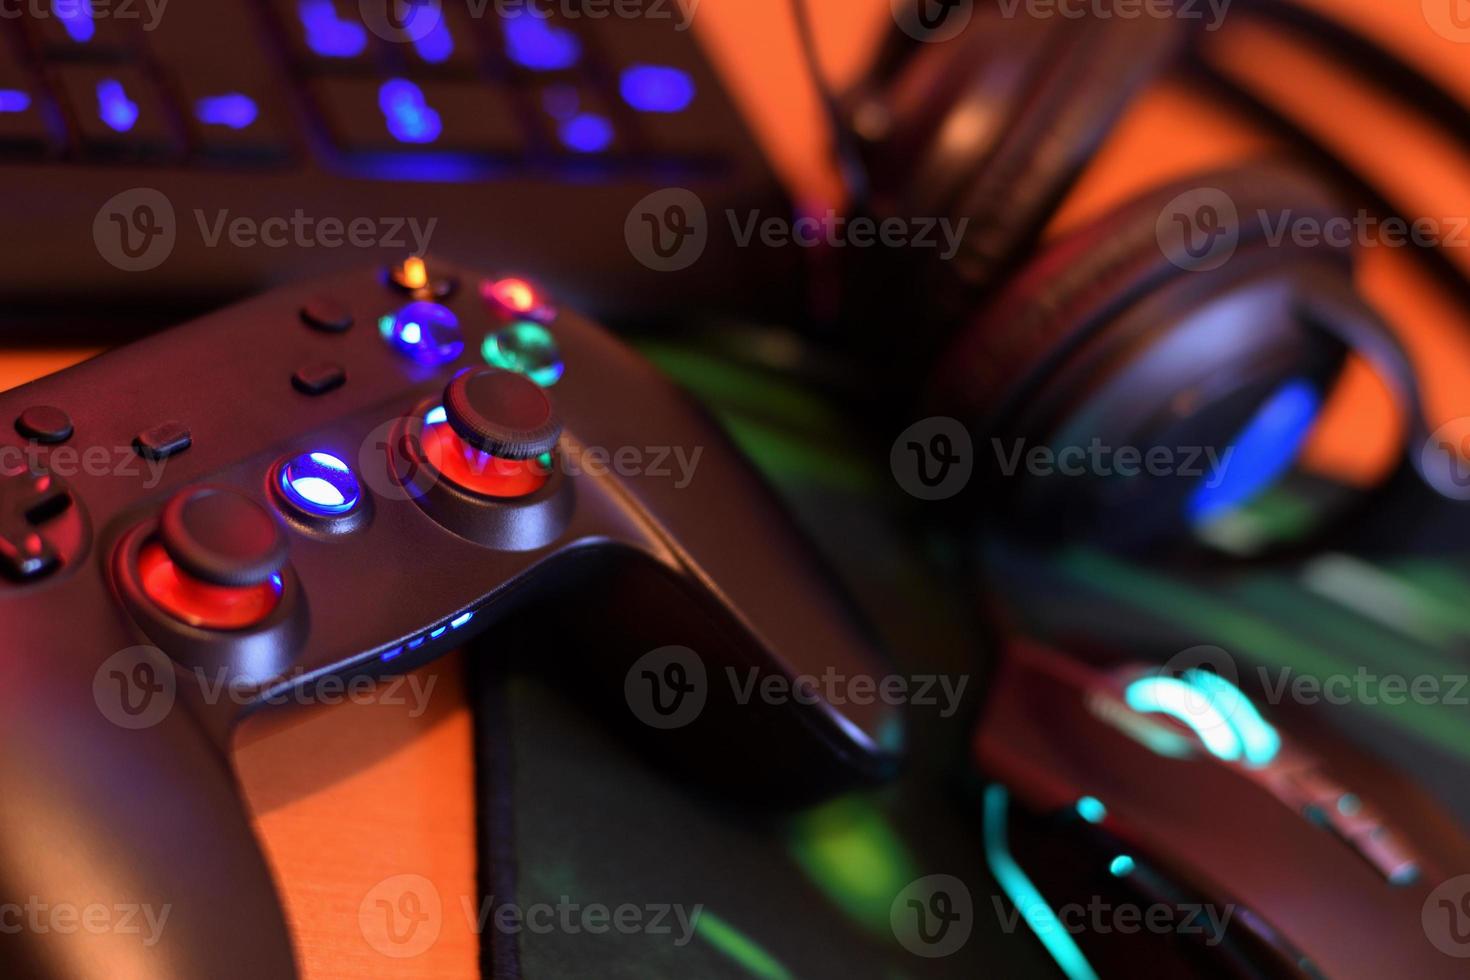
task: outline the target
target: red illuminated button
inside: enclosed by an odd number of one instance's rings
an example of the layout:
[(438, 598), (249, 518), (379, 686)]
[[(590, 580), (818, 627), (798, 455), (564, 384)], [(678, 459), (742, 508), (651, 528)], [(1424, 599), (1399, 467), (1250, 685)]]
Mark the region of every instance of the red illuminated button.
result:
[(144, 593), (163, 610), (183, 622), (203, 629), (242, 630), (264, 621), (277, 607), (283, 590), (281, 572), (286, 559), (287, 540), (270, 512), (244, 493), (225, 487), (201, 486), (185, 489), (170, 499), (161, 516), (157, 540), (146, 543), (139, 552), (138, 571)]
[(555, 319), (555, 311), (546, 301), (538, 289), (524, 279), (512, 277), (495, 280), (484, 280), (481, 285), (481, 296), (493, 311), (510, 318), (522, 318), (548, 324)]
[(550, 463), (546, 458), (513, 460), (492, 456), (466, 444), (446, 422), (425, 425), (422, 442), (425, 460), (447, 480), (459, 488), (478, 495), (500, 499), (515, 499), (533, 494), (546, 484), (550, 476)]
[(194, 578), (182, 572), (159, 543), (150, 541), (139, 550), (138, 573), (144, 593), (165, 612), (190, 626), (214, 630), (240, 630), (259, 624), (273, 613), (280, 602), (282, 583), (278, 574), (262, 584), (240, 588), (212, 585)]

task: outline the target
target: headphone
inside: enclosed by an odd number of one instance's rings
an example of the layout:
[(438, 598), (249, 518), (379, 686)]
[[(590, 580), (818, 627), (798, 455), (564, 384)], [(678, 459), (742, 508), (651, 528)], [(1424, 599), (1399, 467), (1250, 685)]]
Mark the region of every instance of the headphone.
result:
[[(1462, 462), (1452, 449), (1431, 446), (1418, 377), (1392, 330), (1355, 289), (1351, 244), (1279, 235), (1277, 221), (1306, 219), (1322, 229), (1352, 218), (1317, 171), (1287, 160), (1261, 160), (1150, 189), (1058, 240), (1037, 244), (1052, 215), (1138, 91), (1189, 50), (1189, 30), (1178, 18), (1044, 19), (1005, 15), (1002, 5), (982, 5), (960, 32), (903, 20), (867, 77), (838, 103), (865, 177), (853, 209), (876, 219), (945, 215), (965, 229), (952, 259), (897, 249), (871, 256), (849, 276), (849, 321), (858, 324), (866, 355), (906, 380), (926, 414), (955, 417), (972, 435), (978, 474), (962, 507), (987, 526), (1038, 544), (1090, 543), (1127, 551), (1193, 549), (1204, 530), (1249, 504), (1288, 474), (1350, 354), (1363, 358), (1385, 382), (1400, 406), (1402, 463), (1378, 490), (1416, 479), (1447, 498), (1470, 499)], [(1324, 508), (1320, 524), (1350, 512), (1370, 496), (1354, 489)], [(894, 324), (903, 324), (903, 350), (894, 351)]]

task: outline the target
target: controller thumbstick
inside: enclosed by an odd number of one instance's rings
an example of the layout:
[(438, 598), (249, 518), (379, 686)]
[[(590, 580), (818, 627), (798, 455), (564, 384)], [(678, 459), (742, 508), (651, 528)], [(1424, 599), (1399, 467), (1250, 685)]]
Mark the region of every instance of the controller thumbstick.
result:
[(182, 490), (167, 502), (160, 519), (159, 540), (177, 568), (194, 579), (216, 586), (240, 588), (264, 584), (284, 566), (287, 555), (287, 541), (278, 524), (264, 508), (242, 492), (222, 487), (201, 486)]
[(553, 451), (562, 432), (562, 424), (543, 388), (521, 374), (492, 368), (462, 371), (452, 380), (445, 391), (444, 406), (448, 423), (456, 435), (471, 447), (498, 458), (510, 460), (528, 460)]

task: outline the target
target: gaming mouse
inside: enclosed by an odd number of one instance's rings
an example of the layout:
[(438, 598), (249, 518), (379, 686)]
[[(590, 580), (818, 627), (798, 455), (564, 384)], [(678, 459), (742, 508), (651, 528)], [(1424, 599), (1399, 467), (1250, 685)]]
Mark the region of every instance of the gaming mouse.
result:
[(1009, 914), (1032, 930), (1069, 978), (1136, 975), (1144, 964), (1154, 973), (1210, 977), (1464, 977), (1470, 949), (1464, 918), (1470, 907), (1470, 842), (1438, 805), (1406, 779), (1304, 718), (1273, 704), (1265, 714), (1227, 675), (1208, 666), (1230, 658), (1202, 656), (1178, 671), (1135, 665), (1101, 669), (1020, 641), (1003, 658), (973, 749), (989, 784), (984, 791), (984, 832), (988, 864), (1009, 900)]

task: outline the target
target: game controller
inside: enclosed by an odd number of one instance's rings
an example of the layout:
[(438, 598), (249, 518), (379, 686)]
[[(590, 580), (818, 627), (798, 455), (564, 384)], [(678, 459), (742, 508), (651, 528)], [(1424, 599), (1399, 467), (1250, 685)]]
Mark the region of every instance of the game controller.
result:
[[(289, 976), (296, 970), (282, 911), (230, 770), (228, 740), (242, 717), (347, 679), (407, 671), (478, 636), (476, 656), (497, 656), (498, 639), (531, 637), (547, 670), (571, 687), (593, 687), (659, 760), (705, 774), (754, 803), (788, 791), (809, 795), (888, 776), (903, 748), (899, 717), (883, 703), (834, 705), (800, 686), (802, 676), (882, 674), (883, 660), (780, 505), (713, 423), (629, 348), (518, 277), (486, 278), (414, 258), (387, 272), (362, 272), (268, 294), (3, 394), (0, 411), (16, 433), (0, 442), (0, 617), (8, 631), (0, 661), (0, 899), (87, 906), (149, 905), (171, 911), (156, 945), (120, 931), (23, 930), (0, 940), (8, 973), (50, 976)], [(746, 684), (774, 677), (798, 696), (752, 698)]]
[[(1404, 777), (1350, 745), (1315, 718), (1260, 708), (1227, 675), (1233, 662), (1215, 647), (1180, 656), (1177, 671), (1135, 664), (1094, 666), (1025, 641), (1016, 641), (1001, 662), (974, 745), (978, 765), (993, 781), (984, 800), (986, 849), (993, 872), (1029, 922), (1054, 924), (1036, 932), (1071, 977), (1129, 975), (1140, 961), (1155, 964), (1164, 975), (1282, 977), (1464, 976), (1464, 960), (1449, 930), (1460, 929), (1461, 900), (1470, 890), (1470, 842), (1448, 813)], [(1160, 921), (1157, 927), (1062, 929), (1046, 917), (1048, 908), (1132, 909)]]

